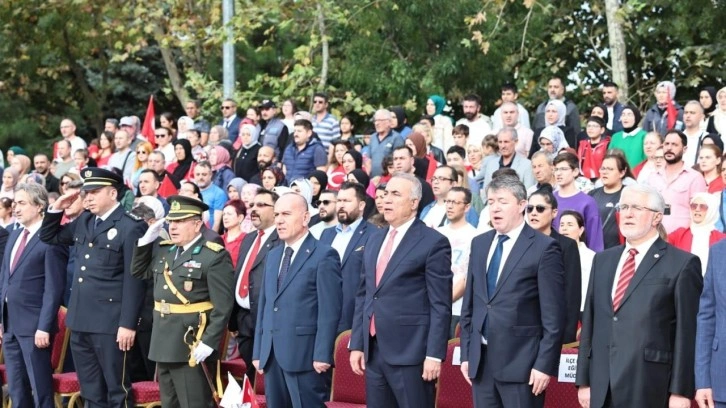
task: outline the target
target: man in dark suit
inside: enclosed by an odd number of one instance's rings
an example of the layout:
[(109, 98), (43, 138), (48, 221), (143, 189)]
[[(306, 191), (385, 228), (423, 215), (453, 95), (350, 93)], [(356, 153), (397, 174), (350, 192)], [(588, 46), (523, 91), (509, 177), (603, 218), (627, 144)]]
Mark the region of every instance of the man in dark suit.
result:
[(83, 213), (71, 223), (61, 226), (63, 211), (75, 201), (80, 192), (66, 193), (50, 206), (42, 224), (39, 237), (44, 243), (67, 246), (76, 245), (76, 258), (73, 285), (67, 319), (67, 326), (72, 330), (70, 344), (81, 388), (81, 394), (89, 408), (102, 407), (134, 407), (133, 396), (130, 392), (130, 382), (125, 355), (134, 343), (136, 329), (145, 290), (144, 282), (131, 276), (131, 262), (136, 240), (143, 235), (147, 228), (146, 223), (127, 214), (119, 203), (119, 191), (123, 183), (122, 177), (111, 171), (99, 168), (89, 168), (83, 171), (84, 181), (82, 190), (86, 192), (85, 201), (89, 211)]
[(367, 405), (373, 407), (433, 407), (435, 386), (446, 351), (451, 318), (452, 291), (451, 250), (448, 238), (427, 226), (416, 217), (421, 197), (421, 184), (413, 174), (396, 173), (387, 184), (383, 215), (391, 227), (372, 232), (364, 249), (362, 279), (356, 300), (350, 345), (350, 360), (353, 371), (360, 376), (365, 373)]
[(296, 193), (288, 193), (280, 197), (274, 208), (276, 229), (280, 240), (284, 242), (269, 251), (265, 264), (264, 282), (260, 293), (253, 354), (253, 363), (258, 372), (265, 374), (265, 385), (268, 407), (322, 407), (329, 392), (325, 373), (331, 369), (337, 327), (340, 315), (342, 298), (340, 264), (338, 254), (329, 246), (321, 244), (310, 235), (307, 227), (310, 217), (305, 199)]
[(239, 130), (241, 121), (237, 114), (237, 104), (232, 98), (227, 98), (222, 101), (221, 108), (223, 119), (217, 124), (227, 129), (228, 134), (228, 138), (233, 144), (239, 136)]
[(556, 375), (565, 320), (565, 303), (564, 276), (561, 253), (556, 241), (538, 232), (525, 223), (523, 214), (526, 206), (526, 190), (518, 177), (503, 175), (493, 179), (488, 186), (487, 196), (493, 230), (474, 238), (471, 248), (477, 248), (470, 260), (461, 314), (461, 372), (472, 384), (473, 397), (476, 407), (505, 407), (518, 400), (518, 407), (542, 407), (544, 403), (544, 392), (552, 375)]
[(67, 262), (67, 250), (59, 246), (50, 246), (40, 241), (38, 234), (47, 202), (47, 191), (39, 184), (20, 184), (15, 188), (14, 211), (16, 220), (24, 227), (11, 233), (7, 250), (2, 260), (0, 286), (0, 317), (3, 323), (0, 329), (8, 380), (8, 391), (14, 407), (54, 407), (51, 360), (51, 337), (57, 330), (57, 314), (65, 287), (65, 266)]
[(695, 390), (694, 377), (694, 359), (696, 332), (696, 321), (703, 282), (699, 258), (669, 245), (659, 238), (657, 227), (662, 221), (665, 204), (661, 195), (652, 186), (633, 184), (623, 189), (619, 205), (619, 218), (620, 230), (627, 244), (611, 248), (595, 255), (584, 309), (576, 380), (580, 404), (585, 407), (690, 407)]
[(231, 332), (237, 332), (237, 339), (240, 355), (247, 365), (247, 375), (250, 381), (254, 381), (255, 368), (252, 363), (253, 348), (257, 318), (260, 290), (262, 286), (266, 258), (270, 250), (280, 243), (274, 222), (274, 206), (278, 198), (277, 194), (269, 190), (260, 189), (251, 204), (250, 217), (257, 232), (247, 233), (240, 246), (238, 262), (235, 278), (235, 302), (229, 326)]
[(338, 192), (336, 207), (338, 222), (337, 226), (325, 229), (321, 234), (320, 242), (333, 247), (339, 254), (341, 261), (341, 269), (343, 294), (342, 313), (338, 327), (338, 333), (351, 329), (352, 325), (356, 294), (360, 284), (360, 272), (362, 267), (363, 253), (368, 237), (375, 227), (362, 218), (366, 203), (365, 198), (366, 194), (365, 189), (360, 183), (344, 182)]

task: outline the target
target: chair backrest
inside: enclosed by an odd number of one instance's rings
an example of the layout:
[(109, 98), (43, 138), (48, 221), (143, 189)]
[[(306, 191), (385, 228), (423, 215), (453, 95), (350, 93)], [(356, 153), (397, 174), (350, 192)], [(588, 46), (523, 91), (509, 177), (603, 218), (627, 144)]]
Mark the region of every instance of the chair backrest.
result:
[(461, 373), (460, 365), (454, 365), (453, 359), (455, 350), (460, 346), (460, 338), (455, 338), (448, 341), (446, 360), (442, 363), (440, 376), (438, 382), (436, 401), (437, 408), (473, 408), (473, 403), (472, 388)]
[(341, 333), (336, 340), (334, 356), (335, 366), (333, 370), (333, 374), (331, 390), (331, 401), (358, 404), (366, 404), (365, 377), (357, 375), (353, 372), (350, 363), (350, 354), (348, 347), (351, 335), (351, 329)]
[(259, 396), (265, 394), (264, 375), (260, 374), (259, 373), (255, 371), (255, 378), (254, 389), (255, 395)]
[[(545, 407), (550, 408), (579, 408), (580, 406), (577, 394), (577, 389), (573, 383), (567, 382), (559, 382), (557, 377), (553, 377), (550, 381), (545, 394)], [(562, 350), (562, 354), (578, 354), (578, 349), (566, 345)]]
[(454, 338), (460, 338), (461, 336), (461, 324), (459, 323), (457, 323), (455, 327)]
[(54, 336), (52, 345), (51, 360), (51, 365), (54, 373), (62, 373), (65, 359), (67, 353), (70, 335), (70, 330), (67, 329), (66, 320), (67, 309), (61, 305), (57, 313), (58, 332)]

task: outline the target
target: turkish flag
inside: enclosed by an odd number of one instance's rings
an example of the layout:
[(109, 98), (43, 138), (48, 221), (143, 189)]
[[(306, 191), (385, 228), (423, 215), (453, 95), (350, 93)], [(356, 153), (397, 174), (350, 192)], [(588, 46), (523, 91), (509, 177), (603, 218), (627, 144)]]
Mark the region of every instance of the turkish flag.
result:
[(153, 100), (153, 95), (151, 95), (149, 101), (141, 131), (141, 132), (152, 145), (156, 149), (155, 136), (155, 116)]
[(670, 91), (668, 90), (667, 104), (666, 108), (667, 116), (667, 130), (673, 129), (676, 123), (677, 119), (677, 111), (675, 107), (675, 104), (670, 94)]

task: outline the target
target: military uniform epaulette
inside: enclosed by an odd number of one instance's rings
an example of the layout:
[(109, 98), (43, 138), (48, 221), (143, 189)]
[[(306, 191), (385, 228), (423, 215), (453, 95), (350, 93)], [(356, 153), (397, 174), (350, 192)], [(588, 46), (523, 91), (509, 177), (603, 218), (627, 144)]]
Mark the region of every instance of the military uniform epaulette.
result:
[(173, 245), (173, 242), (170, 240), (164, 240), (159, 243), (160, 246)]
[(223, 246), (214, 242), (208, 241), (204, 245), (215, 252), (219, 252), (223, 250), (224, 248)]
[(140, 217), (134, 214), (127, 212), (125, 212), (125, 216), (126, 214), (127, 216), (135, 221), (144, 221), (143, 218)]

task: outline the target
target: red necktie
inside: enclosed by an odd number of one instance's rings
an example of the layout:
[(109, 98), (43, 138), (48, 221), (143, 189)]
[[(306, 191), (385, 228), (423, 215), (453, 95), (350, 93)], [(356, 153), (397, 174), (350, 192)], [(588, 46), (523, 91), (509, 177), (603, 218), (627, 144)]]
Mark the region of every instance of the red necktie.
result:
[(27, 243), (27, 239), (29, 235), (29, 230), (25, 229), (22, 236), (21, 240), (16, 252), (10, 269), (10, 273), (12, 274), (13, 273), (22, 254), (25, 248)]
[(244, 267), (242, 278), (238, 289), (238, 293), (241, 298), (247, 297), (249, 292), (249, 274), (255, 261), (257, 255), (259, 251), (261, 244), (262, 237), (264, 234), (264, 230), (259, 230), (258, 235), (253, 246), (248, 260)]
[(621, 303), (629, 285), (635, 273), (635, 257), (638, 253), (637, 249), (631, 248), (629, 251), (629, 255), (624, 263), (618, 282), (613, 300), (613, 310), (617, 311)]
[[(389, 233), (388, 240), (380, 257), (377, 263), (376, 268), (376, 285), (377, 287), (384, 273), (388, 263), (392, 254), (393, 246), (397, 230), (393, 228)], [(376, 335), (376, 330), (375, 326), (374, 315), (372, 315), (369, 329), (371, 337)]]

